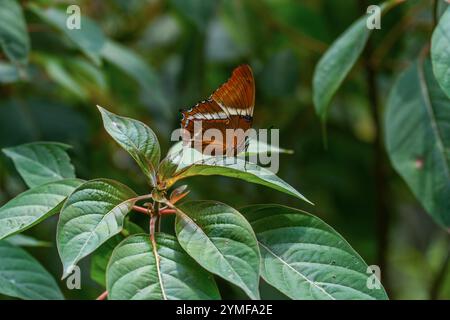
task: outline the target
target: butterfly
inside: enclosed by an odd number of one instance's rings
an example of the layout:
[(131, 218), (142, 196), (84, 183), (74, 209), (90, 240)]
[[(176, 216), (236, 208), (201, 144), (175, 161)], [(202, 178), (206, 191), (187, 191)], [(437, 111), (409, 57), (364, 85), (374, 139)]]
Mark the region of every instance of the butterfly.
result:
[(198, 103), (193, 107), (187, 110), (182, 111), (182, 115), (181, 126), (184, 130), (183, 141), (185, 145), (189, 145), (205, 154), (235, 156), (246, 149), (248, 142), (248, 130), (252, 127), (255, 98), (255, 83), (252, 70), (249, 65), (241, 65), (234, 69), (231, 77), (205, 100)]

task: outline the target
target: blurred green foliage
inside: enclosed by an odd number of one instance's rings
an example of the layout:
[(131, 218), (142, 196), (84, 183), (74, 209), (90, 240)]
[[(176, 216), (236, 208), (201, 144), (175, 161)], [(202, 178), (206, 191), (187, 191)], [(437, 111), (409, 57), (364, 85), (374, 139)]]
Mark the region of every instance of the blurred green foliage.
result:
[[(212, 199), (225, 202), (237, 208), (250, 203), (278, 203), (305, 209), (319, 216), (343, 235), (368, 264), (377, 264), (377, 223), (375, 213), (374, 139), (375, 131), (362, 63), (357, 64), (339, 90), (329, 111), (327, 128), (328, 148), (324, 149), (322, 129), (312, 103), (312, 77), (315, 65), (331, 42), (359, 17), (365, 14), (365, 5), (356, 0), (224, 0), (220, 1), (184, 0), (148, 0), (78, 1), (83, 16), (81, 32), (88, 32), (99, 48), (86, 46), (68, 37), (61, 22), (70, 1), (41, 0), (37, 1), (21, 1), (31, 45), (28, 65), (17, 70), (9, 65), (7, 53), (0, 53), (0, 135), (0, 148), (36, 141), (57, 141), (75, 146), (70, 152), (80, 179), (109, 177), (127, 184), (140, 194), (144, 192), (145, 178), (127, 154), (106, 135), (95, 104), (104, 106), (116, 113), (139, 119), (155, 130), (165, 155), (170, 145), (170, 132), (179, 126), (179, 109), (190, 106), (205, 98), (230, 75), (232, 68), (248, 62), (254, 70), (256, 81), (256, 105), (253, 122), (256, 128), (280, 128), (281, 146), (295, 151), (294, 155), (282, 155), (279, 175), (317, 205), (312, 208), (294, 198), (263, 187), (221, 177), (195, 177), (190, 180), (190, 199)], [(449, 274), (450, 268), (440, 270), (449, 249), (448, 235), (434, 224), (386, 159), (388, 206), (392, 215), (389, 226), (388, 263), (390, 298), (450, 298), (450, 276), (444, 277), (437, 293), (433, 291), (438, 274)], [(397, 74), (417, 56), (424, 42), (428, 41), (432, 28), (432, 1), (411, 0), (391, 11), (382, 21), (382, 29), (372, 32), (373, 62), (378, 65), (378, 83), (381, 89), (380, 97), (382, 106)], [(9, 160), (0, 156), (0, 204), (4, 203), (26, 188)], [(69, 291), (60, 283), (67, 298), (93, 299), (104, 290), (89, 278), (89, 259), (82, 261), (82, 289)], [(55, 246), (26, 248), (58, 279), (62, 268)], [(54, 244), (56, 216), (29, 230), (25, 233)], [(226, 289), (223, 298), (243, 298), (243, 294), (236, 288), (218, 279), (219, 286)], [(263, 286), (262, 297), (277, 299), (283, 296), (268, 286)], [(168, 217), (163, 224), (163, 230), (173, 233), (173, 221)]]

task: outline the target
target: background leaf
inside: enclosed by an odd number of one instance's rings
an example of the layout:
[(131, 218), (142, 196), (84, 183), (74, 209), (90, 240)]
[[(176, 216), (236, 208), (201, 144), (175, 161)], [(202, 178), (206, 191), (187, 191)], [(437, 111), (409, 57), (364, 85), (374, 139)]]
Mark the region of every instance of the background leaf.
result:
[(213, 12), (217, 4), (213, 1), (193, 0), (171, 0), (172, 5), (176, 8), (179, 13), (184, 16), (193, 23), (201, 30), (205, 29), (207, 27)]
[(124, 226), (123, 230), (118, 234), (107, 241), (96, 250), (92, 256), (91, 261), (91, 265), (90, 274), (92, 279), (102, 286), (106, 287), (106, 274), (107, 266), (113, 251), (117, 245), (125, 239), (129, 235), (140, 233), (145, 233), (144, 230), (137, 225), (129, 221), (129, 219), (125, 219)]
[(66, 23), (68, 16), (64, 11), (54, 8), (42, 9), (35, 5), (29, 5), (30, 9), (43, 20), (67, 36), (72, 42), (75, 45), (88, 57), (97, 65), (101, 63), (101, 52), (106, 40), (102, 30), (100, 28), (94, 21), (82, 14), (81, 15), (81, 29), (71, 29), (67, 28)]
[(183, 249), (203, 267), (209, 271), (220, 276), (243, 289), (248, 296), (253, 299), (259, 299), (259, 270), (260, 256), (255, 235), (249, 224), (238, 211), (222, 203), (211, 201), (191, 201), (177, 207), (177, 215), (175, 228), (178, 240)]
[(30, 47), (30, 41), (22, 9), (18, 2), (15, 0), (2, 0), (0, 3), (0, 21), (3, 21), (0, 25), (0, 44), (5, 54), (13, 63), (22, 65), (27, 64)]
[(15, 246), (26, 247), (51, 247), (52, 243), (50, 242), (39, 240), (33, 237), (21, 234), (15, 234), (15, 235), (7, 237), (7, 238), (3, 240)]
[(118, 233), (122, 230), (124, 219), (135, 203), (137, 195), (128, 187), (116, 181), (105, 179), (97, 179), (86, 182), (77, 188), (69, 197), (65, 203), (61, 212), (57, 230), (57, 242), (59, 254), (64, 267), (63, 278), (72, 272), (72, 270), (79, 260), (91, 253), (110, 238)]
[(131, 50), (121, 45), (110, 40), (108, 40), (104, 46), (101, 53), (103, 58), (117, 67), (137, 82), (141, 88), (141, 90), (147, 103), (158, 108), (158, 112), (154, 112), (155, 116), (159, 113), (167, 118), (172, 114), (169, 111), (168, 104), (163, 94), (163, 89), (156, 71), (141, 57)]
[(155, 134), (149, 127), (140, 121), (129, 118), (118, 116), (99, 106), (98, 107), (101, 113), (105, 129), (117, 143), (129, 153), (133, 157), (149, 180), (152, 186), (156, 186), (156, 180), (155, 176), (157, 167), (159, 163), (161, 153), (159, 143)]
[(33, 226), (59, 211), (62, 203), (72, 192), (77, 187), (82, 183), (82, 180), (76, 179), (65, 179), (58, 181), (49, 183), (33, 188), (22, 193), (8, 202), (0, 208), (0, 239), (16, 233), (21, 232)]
[(6, 295), (23, 299), (42, 300), (60, 300), (64, 298), (54, 279), (40, 264), (37, 260), (30, 255), (24, 250), (5, 241), (0, 241), (0, 293)]
[(170, 300), (221, 299), (213, 277), (198, 266), (196, 262), (185, 253), (173, 236), (160, 233), (156, 233), (155, 238), (157, 248), (153, 248), (149, 235), (144, 234), (131, 236), (124, 240), (114, 251), (107, 269), (107, 287), (110, 299), (114, 300), (119, 299), (141, 300), (152, 299), (166, 299)]
[(26, 183), (31, 188), (41, 185), (45, 183), (56, 181), (66, 178), (75, 178), (75, 173), (74, 168), (66, 151), (70, 146), (61, 143), (41, 142), (30, 143), (3, 149), (3, 151), (8, 157), (12, 159), (16, 168)]
[(0, 83), (12, 83), (18, 81), (20, 77), (19, 71), (15, 65), (8, 63), (1, 63), (0, 61)]
[(400, 75), (393, 87), (388, 100), (385, 122), (386, 132), (386, 143), (388, 154), (395, 169), (402, 177), (420, 202), (437, 223), (446, 228), (450, 227), (450, 128), (449, 124), (450, 118), (450, 101), (439, 86), (434, 77), (429, 60), (419, 60)]
[(316, 112), (324, 122), (325, 121), (328, 108), (332, 98), (355, 63), (363, 50), (370, 34), (371, 30), (366, 27), (366, 17), (362, 17), (351, 25), (330, 47), (317, 64), (315, 70), (313, 80), (313, 99)]
[[(316, 112), (320, 117), (322, 121), (326, 121), (327, 112), (331, 101), (334, 95), (354, 65), (361, 54), (367, 42), (372, 30), (367, 27), (366, 23), (368, 16), (366, 15), (356, 21), (343, 33), (336, 39), (317, 64), (314, 72), (313, 81), (313, 100)], [(388, 0), (381, 5), (381, 13), (385, 13), (394, 6), (404, 1), (400, 0)]]
[(87, 94), (83, 87), (73, 78), (72, 73), (63, 66), (61, 60), (47, 56), (46, 58), (41, 57), (40, 61), (41, 61), (49, 77), (58, 84), (65, 89), (69, 91), (77, 97), (84, 99), (87, 97)]
[(71, 57), (69, 61), (66, 56), (43, 53), (35, 53), (33, 56), (33, 62), (41, 66), (45, 70), (47, 77), (66, 90), (60, 90), (63, 94), (67, 92), (71, 93), (74, 97), (78, 98), (82, 101), (88, 100), (93, 96), (98, 97), (100, 95), (108, 93), (108, 86), (106, 82), (106, 79), (101, 67), (94, 65), (91, 61), (86, 59), (83, 57)]
[(450, 99), (450, 37), (449, 33), (450, 27), (450, 7), (447, 7), (445, 12), (439, 21), (434, 31), (432, 36), (431, 47), (431, 55), (433, 67), (434, 74), (438, 82), (442, 89), (447, 95)]
[(251, 224), (257, 236), (261, 254), (261, 276), (270, 284), (292, 299), (311, 299), (315, 300), (330, 299), (346, 300), (351, 299), (388, 299), (384, 289), (369, 289), (367, 285), (368, 279), (373, 274), (367, 272), (367, 265), (363, 260), (337, 232), (318, 218), (299, 210), (274, 204), (249, 206), (241, 209), (241, 211)]

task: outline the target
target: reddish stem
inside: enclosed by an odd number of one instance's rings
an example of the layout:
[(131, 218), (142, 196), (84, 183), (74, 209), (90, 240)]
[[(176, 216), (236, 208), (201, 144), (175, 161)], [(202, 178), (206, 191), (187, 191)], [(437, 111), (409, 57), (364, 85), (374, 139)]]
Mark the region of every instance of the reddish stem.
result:
[[(135, 205), (131, 208), (135, 211), (149, 215), (149, 210), (146, 208)], [(163, 209), (159, 211), (160, 215), (171, 214), (175, 214), (176, 212), (176, 210), (174, 209)]]
[(174, 209), (164, 209), (160, 210), (160, 215), (169, 214), (175, 214), (176, 212), (176, 210)]
[(157, 218), (157, 216), (156, 215), (152, 215), (150, 219), (150, 238), (153, 244), (154, 240), (155, 229)]
[(106, 291), (102, 293), (96, 300), (106, 300), (106, 299), (108, 295), (108, 291)]
[(149, 209), (135, 205), (131, 208), (135, 211), (149, 215), (149, 211), (150, 213)]

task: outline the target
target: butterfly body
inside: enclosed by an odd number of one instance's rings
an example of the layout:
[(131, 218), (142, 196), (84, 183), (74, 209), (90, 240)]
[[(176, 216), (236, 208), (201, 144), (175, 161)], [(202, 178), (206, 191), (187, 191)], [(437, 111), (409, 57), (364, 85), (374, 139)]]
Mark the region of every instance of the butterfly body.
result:
[(205, 153), (228, 155), (235, 155), (244, 150), (247, 139), (247, 132), (251, 128), (253, 120), (253, 113), (255, 97), (255, 88), (253, 74), (251, 68), (247, 65), (242, 65), (235, 69), (230, 79), (215, 91), (209, 98), (198, 103), (193, 107), (182, 112), (181, 126), (187, 132), (183, 137), (183, 141), (193, 147)]

